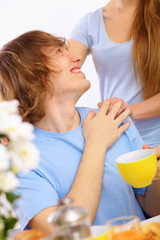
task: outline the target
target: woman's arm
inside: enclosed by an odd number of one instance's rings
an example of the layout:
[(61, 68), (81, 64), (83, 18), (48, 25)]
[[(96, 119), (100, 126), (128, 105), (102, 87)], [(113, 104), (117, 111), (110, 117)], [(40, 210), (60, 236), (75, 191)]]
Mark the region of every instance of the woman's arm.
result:
[(137, 195), (137, 197), (141, 206), (145, 211), (148, 214), (153, 217), (160, 214), (160, 179), (158, 180), (153, 181), (151, 185), (147, 188), (145, 195)]
[[(137, 196), (138, 199), (143, 209), (151, 216), (155, 216), (160, 214), (160, 160), (158, 160), (158, 170), (153, 182), (147, 189), (147, 190), (144, 196), (140, 195)], [(158, 159), (160, 158), (160, 145), (159, 145), (152, 149), (156, 150), (155, 151)], [(151, 148), (148, 144), (144, 144), (143, 147), (143, 149), (147, 149)]]
[[(85, 140), (85, 145), (83, 155), (75, 179), (71, 188), (67, 195), (68, 197), (72, 197), (74, 200), (74, 205), (84, 206), (89, 211), (91, 222), (93, 222), (96, 214), (99, 203), (101, 192), (103, 177), (104, 165), (106, 150), (114, 144), (115, 142), (121, 135), (129, 126), (131, 122), (127, 122), (119, 127), (119, 126), (127, 117), (130, 113), (129, 109), (126, 110), (120, 115), (115, 119), (115, 117), (121, 106), (122, 102), (120, 101), (114, 104), (114, 105), (110, 112), (106, 116), (106, 113), (109, 107), (110, 101), (108, 100), (103, 103), (102, 107), (96, 115), (94, 110), (90, 111), (83, 123), (83, 133)], [(39, 229), (45, 233), (46, 235), (51, 233), (51, 229), (49, 224), (46, 219), (48, 215), (56, 209), (56, 207), (50, 207), (52, 208), (47, 208), (38, 213), (29, 223), (29, 227)]]
[[(131, 109), (131, 113), (130, 116), (134, 122), (134, 120), (144, 120), (157, 117), (160, 116), (160, 93), (159, 93), (154, 96), (148, 99), (141, 102), (130, 105), (123, 100), (116, 97), (111, 98), (110, 100), (111, 102), (109, 111), (115, 103), (116, 102), (120, 100), (123, 102), (122, 106), (120, 110), (117, 115), (119, 115), (124, 109), (129, 108)], [(98, 102), (98, 107), (101, 107), (102, 103), (101, 101), (99, 104)]]
[(76, 55), (80, 56), (80, 60), (81, 59), (78, 64), (80, 65), (80, 68), (82, 66), (89, 52), (88, 53), (88, 49), (85, 45), (78, 41), (74, 40), (70, 40), (68, 41), (69, 43), (69, 51), (75, 55)]
[(137, 103), (131, 105), (132, 110), (132, 114), (131, 115), (132, 120), (144, 120), (157, 117), (160, 116), (160, 93), (159, 93), (154, 96), (148, 99), (141, 102)]

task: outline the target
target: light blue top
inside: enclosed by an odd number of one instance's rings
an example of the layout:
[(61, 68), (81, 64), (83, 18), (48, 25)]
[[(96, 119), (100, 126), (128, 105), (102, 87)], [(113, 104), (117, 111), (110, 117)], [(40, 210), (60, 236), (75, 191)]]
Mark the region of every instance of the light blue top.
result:
[[(132, 47), (133, 41), (131, 40), (127, 42), (121, 43), (113, 43), (109, 38), (106, 31), (103, 18), (103, 8), (101, 8), (96, 11), (89, 13), (82, 18), (75, 27), (70, 37), (71, 39), (76, 40), (84, 44), (89, 50), (92, 55), (95, 66), (99, 79), (100, 83), (100, 87), (101, 99), (103, 101), (107, 98), (117, 97), (125, 100), (129, 105), (143, 101), (142, 94), (143, 90), (138, 76), (138, 85), (137, 85), (134, 72), (132, 57)], [(149, 144), (153, 147), (160, 143), (160, 117), (158, 117), (153, 119), (137, 121), (135, 123), (145, 143)]]
[[(35, 127), (35, 133), (36, 137), (34, 142), (40, 151), (40, 160), (39, 165), (36, 170), (32, 171), (28, 174), (23, 174), (19, 175), (20, 185), (17, 192), (21, 197), (18, 201), (18, 206), (15, 210), (20, 222), (22, 228), (25, 228), (27, 224), (37, 213), (46, 208), (52, 206), (57, 205), (57, 200), (66, 196), (72, 185), (82, 157), (84, 146), (84, 140), (82, 126), (83, 121), (90, 109), (88, 108), (77, 108), (81, 117), (81, 123), (79, 127), (72, 131), (60, 133), (48, 132)], [(138, 215), (143, 221), (144, 217), (138, 202), (135, 197), (134, 193), (144, 195), (146, 188), (134, 189), (123, 180), (120, 175), (115, 161), (118, 156), (127, 152), (134, 150), (141, 149), (143, 143), (141, 138), (133, 123), (132, 123), (130, 127), (106, 153), (103, 181), (102, 192), (98, 209), (94, 224), (97, 225), (102, 225), (109, 219), (117, 216), (132, 215)]]

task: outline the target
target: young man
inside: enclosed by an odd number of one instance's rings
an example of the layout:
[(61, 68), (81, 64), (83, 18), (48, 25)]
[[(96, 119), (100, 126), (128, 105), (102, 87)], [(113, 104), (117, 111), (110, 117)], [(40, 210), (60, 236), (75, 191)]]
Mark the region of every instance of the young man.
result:
[(80, 57), (72, 55), (68, 52), (66, 44), (64, 40), (53, 36), (47, 33), (39, 31), (32, 31), (22, 35), (5, 45), (0, 54), (0, 89), (1, 97), (5, 100), (9, 100), (15, 98), (20, 102), (19, 109), (24, 121), (28, 121), (33, 123), (35, 131), (35, 138), (34, 142), (40, 151), (40, 161), (37, 169), (31, 171), (27, 174), (20, 174), (19, 178), (20, 184), (17, 192), (22, 196), (17, 203), (16, 213), (23, 228), (37, 228), (44, 232), (46, 235), (51, 233), (50, 225), (47, 221), (48, 215), (56, 209), (58, 199), (67, 196), (74, 198), (74, 204), (82, 206), (88, 209), (90, 216), (91, 222), (95, 224), (103, 224), (109, 219), (116, 216), (133, 215), (137, 215), (142, 219), (144, 219), (141, 206), (151, 215), (158, 214), (160, 210), (159, 201), (160, 194), (158, 190), (159, 186), (159, 181), (155, 182), (147, 188), (138, 189), (134, 189), (121, 178), (116, 165), (115, 160), (118, 156), (126, 152), (142, 148), (143, 143), (133, 123), (125, 120), (130, 113), (129, 109), (124, 110), (117, 118), (117, 114), (122, 106), (122, 100), (115, 103), (108, 114), (110, 100), (106, 100), (98, 112), (98, 109), (92, 110), (88, 108), (84, 108), (76, 107), (77, 100), (90, 88), (90, 83), (85, 77), (79, 66)]

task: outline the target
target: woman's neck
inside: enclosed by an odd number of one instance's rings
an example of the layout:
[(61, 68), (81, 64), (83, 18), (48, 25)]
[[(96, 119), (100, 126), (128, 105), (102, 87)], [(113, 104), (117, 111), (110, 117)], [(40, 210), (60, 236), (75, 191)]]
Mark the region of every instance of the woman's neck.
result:
[(125, 10), (129, 8), (136, 7), (139, 0), (111, 0), (105, 7), (108, 5), (109, 5), (117, 9), (117, 10), (121, 10), (121, 11)]
[(74, 101), (68, 101), (67, 99), (61, 100), (55, 99), (53, 98), (46, 103), (44, 107), (45, 111), (45, 116), (38, 122), (34, 125), (44, 130), (54, 132), (65, 132), (70, 131), (75, 129), (79, 126), (81, 121), (80, 116), (77, 110), (76, 110)]

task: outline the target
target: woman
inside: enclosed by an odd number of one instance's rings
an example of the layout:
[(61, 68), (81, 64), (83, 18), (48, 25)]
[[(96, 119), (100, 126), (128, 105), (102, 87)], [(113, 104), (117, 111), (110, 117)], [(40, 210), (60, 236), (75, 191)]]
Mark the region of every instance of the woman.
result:
[(75, 106), (81, 95), (89, 89), (90, 83), (85, 77), (79, 66), (80, 58), (69, 53), (64, 40), (43, 32), (37, 31), (32, 31), (22, 35), (5, 45), (0, 52), (0, 91), (2, 99), (9, 100), (16, 98), (20, 102), (19, 109), (24, 121), (32, 122), (34, 126), (35, 138), (34, 142), (40, 151), (40, 161), (37, 169), (31, 171), (27, 174), (20, 174), (19, 178), (20, 182), (18, 193), (22, 196), (18, 201), (15, 210), (21, 224), (22, 228), (37, 228), (44, 232), (46, 235), (51, 233), (50, 225), (46, 220), (49, 214), (56, 209), (57, 201), (61, 197), (69, 196), (74, 198), (74, 204), (82, 206), (88, 209), (90, 216), (91, 222), (95, 224), (103, 224), (109, 219), (115, 216), (130, 215), (137, 215), (142, 219), (144, 219), (141, 207), (145, 209), (150, 215), (155, 215), (160, 212), (159, 200), (160, 194), (158, 190), (160, 181), (155, 181), (147, 188), (134, 189), (121, 178), (116, 165), (115, 160), (121, 154), (137, 149), (141, 149), (143, 142), (132, 122), (126, 121), (123, 125), (122, 123), (131, 112), (127, 109), (115, 119), (116, 116), (122, 104), (122, 100), (115, 103), (110, 112), (106, 115), (111, 101), (106, 100), (99, 111), (86, 108), (76, 108)]
[(121, 98), (131, 106), (133, 112), (131, 116), (134, 121), (137, 128), (145, 143), (150, 144), (151, 148), (159, 144), (160, 126), (160, 48), (159, 44), (160, 34), (160, 0), (111, 0), (108, 4), (94, 12), (87, 14), (76, 26), (71, 35), (70, 47), (70, 51), (74, 53), (81, 54), (82, 57), (81, 64), (82, 65), (87, 55), (91, 52), (100, 83), (101, 100), (103, 101), (107, 98), (111, 98), (115, 97)]

